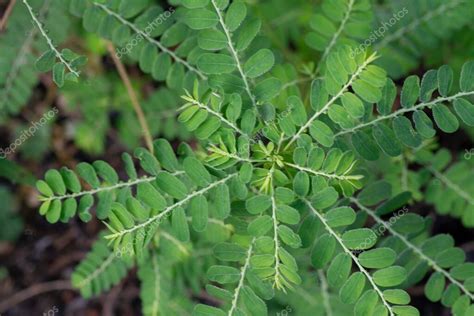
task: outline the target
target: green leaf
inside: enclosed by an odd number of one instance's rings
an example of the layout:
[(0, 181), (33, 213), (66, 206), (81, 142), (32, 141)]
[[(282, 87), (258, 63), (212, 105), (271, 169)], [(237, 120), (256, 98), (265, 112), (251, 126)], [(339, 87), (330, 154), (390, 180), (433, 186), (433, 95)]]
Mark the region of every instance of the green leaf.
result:
[(171, 218), (173, 232), (179, 240), (185, 242), (189, 241), (190, 237), (189, 228), (187, 223), (186, 214), (183, 208), (181, 207), (177, 207), (179, 208), (174, 209), (172, 213), (172, 220)]
[(358, 229), (354, 229), (346, 232), (341, 236), (345, 246), (352, 250), (362, 250), (371, 248), (377, 242), (377, 237), (374, 232), (370, 229), (366, 228), (362, 228)]
[(221, 284), (234, 283), (236, 283), (240, 278), (240, 271), (237, 269), (232, 267), (216, 265), (211, 267), (210, 267), (208, 271), (207, 272), (207, 276), (211, 282), (212, 281), (217, 282)]
[(36, 60), (35, 65), (36, 69), (41, 72), (46, 72), (51, 70), (55, 64), (56, 59), (56, 55), (54, 51), (50, 50), (49, 50), (44, 53)]
[(344, 284), (341, 288), (339, 292), (339, 296), (342, 302), (346, 304), (355, 304), (361, 295), (364, 289), (365, 285), (365, 277), (362, 272), (357, 272), (352, 274), (349, 278)]
[(474, 126), (474, 105), (472, 104), (468, 101), (462, 98), (461, 98), (454, 100), (454, 108), (458, 116), (463, 120), (466, 125), (470, 126)]
[(247, 211), (251, 214), (259, 214), (270, 208), (271, 204), (271, 200), (269, 196), (265, 195), (258, 195), (251, 198), (246, 201), (246, 207)]
[(313, 197), (311, 201), (312, 205), (317, 209), (324, 209), (329, 207), (336, 203), (337, 200), (339, 196), (336, 190), (332, 187), (328, 187), (318, 192), (313, 196)]
[(324, 234), (317, 240), (312, 250), (311, 255), (311, 263), (316, 269), (320, 269), (325, 267), (330, 261), (333, 257), (334, 252), (336, 247), (336, 239), (332, 236), (328, 234)]
[(247, 13), (247, 9), (245, 4), (243, 2), (239, 1), (235, 1), (228, 7), (227, 12), (225, 18), (225, 23), (228, 29), (232, 32), (236, 30), (240, 25), (245, 18)]
[(451, 90), (453, 82), (453, 71), (451, 67), (447, 65), (442, 65), (438, 70), (438, 89), (440, 93), (443, 97), (448, 97)]
[(327, 278), (329, 285), (333, 288), (337, 289), (341, 287), (346, 281), (350, 274), (352, 265), (352, 260), (349, 255), (344, 253), (339, 253), (331, 263), (327, 271)]
[(360, 131), (353, 134), (351, 140), (355, 150), (364, 158), (371, 161), (377, 160), (379, 157), (379, 151), (376, 144), (372, 140), (367, 134), (362, 131)]
[(214, 246), (213, 250), (215, 255), (219, 260), (226, 261), (239, 261), (245, 258), (247, 254), (247, 250), (244, 248), (236, 244), (232, 243), (220, 243), (215, 246)]
[(391, 289), (383, 291), (383, 295), (386, 300), (390, 303), (396, 304), (399, 305), (405, 305), (410, 303), (411, 299), (409, 295), (406, 291), (399, 289)]
[(295, 225), (299, 223), (300, 219), (300, 215), (298, 211), (292, 207), (285, 205), (279, 205), (277, 206), (276, 215), (278, 220), (283, 223), (291, 225)]
[(188, 193), (188, 191), (186, 187), (179, 179), (172, 175), (166, 172), (160, 172), (156, 178), (156, 183), (159, 188), (173, 197), (177, 199), (184, 199)]
[(332, 209), (324, 215), (326, 223), (331, 227), (335, 227), (348, 226), (355, 222), (356, 216), (356, 215), (353, 209), (349, 207), (340, 207)]
[(435, 70), (428, 70), (424, 75), (421, 82), (420, 96), (420, 100), (423, 102), (427, 102), (431, 99), (432, 93), (436, 90), (438, 86), (437, 75), (437, 71)]
[(183, 162), (183, 168), (186, 173), (198, 186), (203, 187), (208, 186), (211, 182), (211, 176), (210, 174), (200, 161), (193, 157), (186, 157)]
[(382, 92), (377, 88), (368, 83), (367, 82), (360, 79), (357, 79), (352, 85), (352, 87), (356, 94), (362, 98), (364, 100), (370, 103), (375, 103), (381, 100), (382, 98)]
[(414, 130), (412, 125), (409, 119), (403, 116), (399, 116), (393, 120), (393, 128), (397, 137), (401, 142), (410, 147), (415, 148), (421, 145), (422, 140), (419, 134)]
[(280, 225), (278, 228), (278, 235), (281, 240), (287, 245), (293, 248), (299, 248), (301, 245), (301, 241), (300, 237), (296, 234), (294, 233), (292, 229), (284, 225)]
[(347, 92), (342, 95), (341, 100), (344, 107), (350, 115), (354, 118), (359, 118), (363, 117), (365, 112), (365, 108), (362, 102), (357, 96), (352, 93), (348, 92)]
[(378, 248), (376, 249), (369, 250), (361, 253), (358, 258), (361, 265), (367, 268), (375, 269), (379, 269), (388, 267), (394, 263), (396, 259), (396, 252), (389, 248)]
[(409, 76), (404, 82), (402, 89), (400, 98), (401, 102), (401, 105), (405, 108), (409, 108), (413, 106), (416, 102), (420, 94), (420, 81), (418, 76), (414, 75), (413, 76)]
[(457, 119), (451, 112), (447, 106), (443, 104), (438, 104), (433, 107), (433, 113), (434, 119), (439, 128), (443, 131), (447, 133), (452, 133), (456, 131), (459, 127), (459, 123)]
[(217, 74), (230, 73), (234, 71), (236, 67), (235, 60), (231, 56), (223, 54), (218, 54), (206, 53), (201, 55), (197, 62), (197, 65), (200, 70), (207, 74)]
[(407, 277), (407, 273), (406, 269), (400, 266), (394, 266), (386, 268), (376, 271), (373, 275), (373, 279), (376, 284), (380, 286), (387, 287), (395, 286), (401, 284)]
[(207, 228), (208, 218), (208, 203), (206, 197), (199, 195), (191, 199), (189, 206), (189, 212), (192, 218), (192, 225), (194, 230), (198, 232), (202, 232)]
[(268, 49), (261, 49), (249, 58), (243, 67), (244, 72), (247, 77), (251, 78), (255, 78), (260, 76), (267, 72), (271, 69), (274, 64), (274, 56), (272, 52)]
[(389, 156), (394, 157), (399, 156), (402, 152), (401, 144), (397, 139), (393, 130), (383, 123), (378, 123), (380, 124), (375, 124), (372, 130), (372, 134), (376, 142), (383, 152)]
[(462, 68), (460, 80), (460, 88), (462, 92), (467, 92), (474, 91), (474, 61), (469, 61), (464, 64)]
[(321, 121), (317, 120), (316, 120), (311, 124), (310, 129), (310, 133), (312, 137), (322, 145), (326, 147), (330, 147), (333, 145), (334, 141), (334, 134), (330, 127)]
[(228, 43), (226, 37), (224, 33), (218, 30), (214, 29), (206, 29), (198, 32), (198, 43), (199, 47), (205, 50), (215, 51), (220, 50), (226, 47)]
[(226, 314), (225, 312), (220, 309), (215, 307), (202, 304), (197, 304), (194, 308), (192, 316), (225, 316)]
[(435, 302), (439, 301), (441, 298), (445, 288), (446, 280), (445, 282), (445, 278), (440, 272), (436, 272), (431, 275), (426, 284), (424, 289), (425, 295), (430, 301)]
[(244, 22), (239, 31), (240, 31), (237, 37), (236, 44), (236, 48), (238, 51), (242, 51), (246, 49), (257, 35), (259, 32), (261, 27), (261, 23), (260, 19), (255, 18), (253, 19), (249, 19), (245, 21)]
[(255, 237), (259, 237), (265, 235), (273, 226), (272, 218), (271, 217), (267, 215), (263, 215), (258, 217), (249, 224), (247, 229), (249, 234), (250, 234)]
[(436, 131), (433, 127), (433, 123), (426, 113), (423, 111), (415, 111), (413, 114), (413, 119), (417, 131), (421, 136), (425, 138), (429, 138), (433, 137), (436, 133)]
[(199, 9), (187, 10), (183, 19), (186, 24), (192, 29), (199, 30), (203, 29), (207, 29), (213, 27), (218, 23), (219, 19), (216, 13), (207, 9), (203, 8), (197, 8)]
[(59, 62), (60, 63), (56, 63), (53, 67), (53, 80), (56, 84), (58, 87), (62, 87), (64, 85), (65, 73), (65, 65)]

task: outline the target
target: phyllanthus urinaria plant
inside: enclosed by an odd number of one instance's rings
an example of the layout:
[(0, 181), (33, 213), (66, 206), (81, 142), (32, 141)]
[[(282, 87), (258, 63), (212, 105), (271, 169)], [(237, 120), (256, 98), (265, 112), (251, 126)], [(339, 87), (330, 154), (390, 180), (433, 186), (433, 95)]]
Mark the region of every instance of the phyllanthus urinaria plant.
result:
[[(96, 34), (115, 47), (116, 57), (141, 70), (145, 78), (182, 97), (176, 104), (176, 123), (191, 132), (196, 142), (188, 143), (157, 137), (150, 146), (122, 154), (123, 167), (117, 169), (104, 160), (80, 162), (73, 168), (50, 169), (37, 184), (41, 204), (39, 211), (49, 223), (98, 220), (105, 226), (89, 253), (71, 274), (72, 285), (86, 298), (99, 295), (120, 282), (135, 266), (139, 280), (143, 315), (286, 315), (421, 315), (408, 293), (420, 283), (427, 299), (449, 309), (453, 315), (474, 315), (474, 265), (449, 234), (432, 234), (432, 217), (418, 214), (416, 204), (432, 205), (437, 212), (459, 218), (465, 227), (474, 227), (473, 166), (469, 159), (455, 158), (438, 147), (436, 135), (474, 126), (474, 61), (465, 58), (457, 65), (437, 65), (420, 76), (409, 73), (420, 64), (425, 41), (435, 45), (472, 21), (473, 1), (385, 1), (382, 7), (370, 0), (324, 0), (314, 4), (296, 0), (294, 7), (311, 8), (311, 17), (293, 26), (301, 38), (274, 33), (260, 2), (217, 0), (172, 0), (166, 12), (157, 2), (122, 0), (68, 0), (63, 5), (80, 22), (84, 32)], [(42, 71), (52, 70), (54, 81), (61, 87), (66, 79), (77, 81), (86, 58), (69, 50), (57, 50), (38, 21), (39, 34), (50, 44), (36, 63)], [(34, 22), (37, 7), (23, 1)], [(391, 25), (376, 33), (384, 20)], [(436, 179), (443, 185), (432, 185)]]

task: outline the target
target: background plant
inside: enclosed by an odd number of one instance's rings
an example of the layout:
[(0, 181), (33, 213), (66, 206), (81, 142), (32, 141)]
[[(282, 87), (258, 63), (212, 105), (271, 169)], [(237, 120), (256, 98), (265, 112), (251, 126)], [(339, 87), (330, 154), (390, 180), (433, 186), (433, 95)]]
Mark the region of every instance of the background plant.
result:
[[(474, 310), (474, 267), (469, 246), (461, 247), (458, 240), (470, 242), (437, 227), (444, 214), (459, 219), (455, 226), (468, 234), (474, 225), (472, 161), (463, 156), (474, 127), (474, 64), (470, 39), (452, 43), (452, 37), (472, 39), (473, 2), (460, 0), (392, 1), (347, 0), (307, 2), (264, 1), (182, 0), (174, 1), (80, 0), (41, 2), (24, 0), (15, 4), (0, 44), (8, 47), (0, 82), (5, 96), (4, 128), (19, 128), (53, 104), (59, 107), (58, 117), (36, 136), (43, 143), (38, 148), (26, 143), (8, 160), (0, 160), (0, 175), (27, 191), (19, 196), (39, 212), (38, 222), (60, 223), (81, 241), (91, 231), (97, 236), (88, 253), (68, 276), (74, 289), (87, 300), (122, 286), (134, 274), (140, 283), (141, 312), (145, 315), (264, 315), (272, 313), (338, 315), (427, 315), (440, 306), (453, 315), (470, 315)], [(49, 31), (60, 25), (46, 19), (64, 15), (72, 31), (69, 37)], [(0, 311), (12, 309), (22, 292), (0, 303)], [(469, 140), (466, 148), (460, 143), (442, 148), (457, 136)], [(22, 37), (25, 16), (32, 19), (32, 28)], [(30, 171), (41, 176), (32, 190)], [(4, 218), (17, 224), (22, 222), (11, 213)], [(376, 33), (388, 21), (391, 25)], [(6, 141), (15, 141), (15, 132)], [(69, 280), (59, 285), (69, 288)], [(26, 82), (23, 72), (31, 74)]]

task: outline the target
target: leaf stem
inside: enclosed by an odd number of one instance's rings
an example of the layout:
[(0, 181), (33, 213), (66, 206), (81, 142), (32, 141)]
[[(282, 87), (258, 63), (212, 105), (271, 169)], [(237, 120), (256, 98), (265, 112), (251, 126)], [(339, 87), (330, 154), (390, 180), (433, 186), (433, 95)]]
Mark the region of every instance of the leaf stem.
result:
[(396, 231), (376, 214), (374, 211), (366, 207), (358, 200), (354, 198), (350, 198), (351, 202), (352, 202), (374, 219), (376, 222), (380, 224), (395, 237), (396, 237), (406, 245), (410, 249), (436, 271), (442, 274), (453, 284), (459, 287), (470, 299), (474, 301), (474, 294), (469, 291), (459, 282), (452, 277), (446, 270), (442, 268), (433, 260), (423, 253), (423, 251), (412, 243), (407, 238)]
[(141, 126), (145, 141), (150, 152), (153, 154), (154, 151), (152, 137), (143, 111), (138, 100), (138, 98), (132, 85), (129, 77), (124, 65), (116, 55), (114, 46), (111, 42), (107, 41), (106, 45), (109, 52), (112, 58), (122, 80), (127, 90), (128, 94)]
[(233, 57), (236, 62), (236, 65), (240, 75), (244, 83), (246, 91), (251, 100), (252, 104), (256, 109), (256, 102), (255, 97), (251, 92), (247, 77), (244, 72), (238, 55), (236, 50), (233, 44), (229, 29), (226, 26), (221, 12), (216, 3), (215, 0), (210, 0), (218, 16), (220, 24), (226, 36), (229, 50)]
[(51, 38), (47, 35), (46, 31), (43, 28), (42, 24), (37, 18), (32, 8), (28, 2), (27, 0), (23, 0), (24, 5), (26, 6), (32, 19), (37, 26), (43, 36), (47, 42), (47, 43), (51, 50), (55, 53), (56, 57), (60, 60), (61, 63), (65, 65), (67, 69), (77, 77), (79, 77), (79, 73), (73, 69), (71, 65), (64, 59), (62, 55), (56, 48), (52, 42)]
[(325, 228), (338, 242), (346, 254), (348, 254), (352, 259), (357, 266), (360, 271), (365, 275), (372, 287), (378, 295), (382, 302), (387, 308), (391, 316), (395, 315), (392, 308), (385, 299), (381, 290), (375, 283), (368, 271), (359, 263), (358, 259), (352, 252), (352, 251), (347, 248), (340, 237), (327, 223), (325, 218), (311, 205), (310, 201), (303, 199), (303, 201), (307, 204), (310, 209), (319, 219), (323, 224)]

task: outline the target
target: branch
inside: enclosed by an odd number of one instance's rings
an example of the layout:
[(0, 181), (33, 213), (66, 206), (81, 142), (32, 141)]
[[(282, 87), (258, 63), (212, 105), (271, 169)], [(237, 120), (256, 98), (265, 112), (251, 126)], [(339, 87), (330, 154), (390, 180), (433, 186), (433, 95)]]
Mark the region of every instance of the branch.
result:
[(10, 0), (10, 1), (1, 20), (0, 21), (0, 33), (4, 29), (7, 23), (13, 9), (16, 3), (16, 0)]
[(62, 55), (56, 48), (52, 42), (51, 38), (47, 35), (46, 31), (43, 28), (42, 24), (37, 18), (32, 8), (28, 2), (26, 1), (28, 0), (23, 0), (23, 2), (27, 8), (32, 19), (37, 26), (43, 36), (47, 42), (47, 43), (51, 50), (55, 53), (56, 57), (60, 60), (61, 63), (65, 65), (67, 69), (77, 77), (79, 77), (79, 73), (73, 69), (71, 65), (64, 59)]
[(125, 19), (121, 16), (115, 12), (111, 10), (103, 4), (99, 3), (93, 1), (92, 4), (100, 8), (110, 15), (114, 17), (118, 20), (123, 24), (131, 28), (135, 33), (139, 34), (143, 37), (148, 41), (158, 47), (162, 51), (167, 54), (173, 59), (177, 62), (182, 64), (191, 71), (197, 74), (201, 79), (205, 80), (208, 78), (204, 74), (184, 60), (176, 55), (175, 53), (167, 48), (162, 44), (141, 30), (134, 24)]
[(250, 98), (254, 107), (256, 107), (256, 102), (255, 97), (251, 92), (247, 77), (246, 76), (243, 71), (243, 69), (240, 60), (236, 51), (233, 45), (231, 36), (229, 31), (226, 25), (225, 24), (223, 17), (220, 10), (216, 4), (215, 0), (211, 0), (211, 2), (219, 18), (219, 22), (224, 31), (225, 34), (227, 38), (228, 47), (233, 57), (236, 62), (237, 67), (241, 77), (244, 83), (246, 91)]
[(385, 299), (383, 295), (382, 290), (376, 285), (369, 272), (359, 263), (358, 259), (352, 252), (352, 251), (347, 248), (340, 237), (327, 223), (325, 218), (311, 205), (310, 201), (303, 199), (303, 201), (307, 204), (310, 209), (319, 219), (323, 224), (325, 228), (337, 241), (343, 249), (345, 253), (349, 255), (357, 266), (360, 271), (365, 275), (372, 287), (378, 295), (382, 302), (388, 310), (390, 316), (395, 316), (394, 312), (392, 308)]
[(154, 151), (152, 137), (146, 120), (142, 109), (139, 103), (138, 98), (132, 86), (130, 79), (124, 66), (120, 59), (116, 56), (114, 47), (111, 42), (107, 42), (107, 48), (116, 66), (122, 80), (126, 88), (134, 109), (136, 113), (144, 135), (145, 141), (150, 152), (153, 154)]
[(380, 116), (373, 120), (356, 126), (352, 128), (344, 130), (334, 135), (335, 138), (348, 133), (352, 133), (360, 129), (364, 128), (368, 126), (374, 125), (379, 122), (389, 119), (394, 118), (403, 114), (411, 112), (422, 109), (426, 107), (430, 107), (439, 103), (446, 102), (450, 102), (456, 99), (466, 96), (474, 95), (474, 91), (470, 91), (466, 92), (461, 92), (449, 97), (439, 97), (434, 100), (425, 103), (421, 103), (415, 106), (408, 108), (403, 108), (390, 114), (384, 116)]
[(336, 43), (341, 33), (344, 29), (352, 11), (355, 0), (349, 0), (348, 8), (342, 21), (338, 29), (334, 34), (330, 42), (326, 47), (321, 57), (317, 67), (315, 73), (318, 73), (323, 63), (321, 62), (325, 59)]
[(61, 290), (73, 290), (70, 280), (58, 280), (56, 281), (46, 282), (33, 285), (30, 287), (19, 292), (14, 294), (5, 300), (0, 302), (0, 312), (4, 312), (16, 305), (30, 298), (40, 294), (52, 291)]
[(132, 233), (137, 230), (147, 226), (151, 224), (156, 221), (159, 221), (174, 209), (181, 206), (185, 204), (193, 198), (200, 195), (204, 194), (213, 188), (217, 186), (226, 182), (239, 174), (235, 173), (213, 183), (206, 187), (187, 196), (183, 199), (169, 206), (162, 212), (158, 214), (139, 224), (135, 225), (130, 228), (108, 235), (104, 238), (108, 239), (112, 239), (121, 238), (128, 233)]
[(239, 282), (237, 287), (234, 292), (233, 297), (231, 308), (227, 314), (228, 316), (232, 316), (236, 310), (239, 297), (241, 289), (243, 285), (247, 271), (250, 265), (250, 260), (252, 253), (253, 247), (254, 241), (255, 243), (255, 238), (253, 238), (247, 252), (247, 256), (245, 260), (244, 266), (241, 269), (241, 274)]
[(340, 97), (344, 94), (344, 93), (352, 84), (363, 70), (373, 61), (377, 58), (375, 53), (371, 54), (365, 62), (361, 65), (359, 67), (346, 84), (341, 89), (338, 93), (334, 96), (318, 111), (310, 118), (306, 124), (301, 127), (298, 131), (291, 139), (289, 143), (285, 146), (284, 150), (288, 149), (291, 144), (296, 141), (303, 132), (308, 128), (309, 128), (313, 121), (317, 119), (321, 114), (325, 113), (330, 106)]
[(406, 245), (410, 249), (436, 271), (442, 274), (453, 284), (459, 287), (470, 299), (474, 301), (474, 294), (468, 290), (459, 282), (452, 277), (446, 270), (442, 268), (434, 261), (426, 255), (425, 255), (421, 249), (416, 246), (406, 238), (395, 230), (383, 220), (373, 211), (362, 204), (358, 200), (354, 198), (350, 198), (351, 202), (355, 204), (362, 210), (372, 217), (376, 222), (380, 224), (395, 237), (396, 237)]

